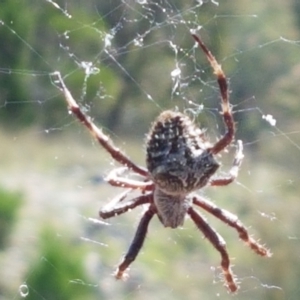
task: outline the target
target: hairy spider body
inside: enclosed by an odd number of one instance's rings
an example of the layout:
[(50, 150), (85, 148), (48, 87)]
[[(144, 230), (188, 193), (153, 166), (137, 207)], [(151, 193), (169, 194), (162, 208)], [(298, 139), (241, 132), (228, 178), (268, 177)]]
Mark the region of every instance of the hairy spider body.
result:
[[(235, 292), (239, 287), (231, 270), (230, 261), (224, 239), (212, 228), (201, 214), (194, 209), (195, 205), (201, 208), (236, 230), (240, 238), (257, 254), (263, 256), (271, 256), (270, 251), (249, 236), (246, 228), (236, 216), (226, 210), (220, 208), (213, 203), (193, 192), (205, 186), (225, 186), (234, 181), (237, 176), (243, 157), (243, 147), (241, 141), (237, 141), (235, 157), (228, 175), (224, 177), (213, 176), (220, 165), (214, 157), (232, 143), (235, 133), (235, 125), (229, 101), (226, 77), (217, 61), (198, 36), (192, 34), (197, 44), (204, 52), (216, 75), (221, 95), (222, 116), (226, 127), (226, 133), (212, 146), (206, 139), (203, 131), (195, 125), (189, 117), (179, 112), (165, 111), (154, 122), (146, 138), (146, 169), (135, 164), (126, 154), (116, 147), (110, 138), (102, 132), (81, 109), (67, 88), (59, 72), (54, 73), (60, 88), (64, 95), (70, 110), (84, 126), (85, 125), (101, 146), (105, 148), (112, 158), (125, 167), (112, 170), (106, 178), (107, 182), (113, 186), (127, 188), (125, 192), (116, 197), (98, 212), (101, 218), (106, 219), (122, 214), (138, 206), (146, 204), (147, 208), (140, 221), (134, 237), (127, 252), (114, 274), (117, 279), (126, 278), (126, 271), (135, 259), (143, 245), (151, 219), (156, 214), (161, 222), (166, 227), (175, 228), (182, 225), (186, 215), (188, 215), (221, 256), (221, 267), (223, 272), (225, 284), (231, 292)], [(142, 180), (131, 179), (121, 175), (128, 170), (141, 176)], [(141, 190), (141, 195), (132, 199), (126, 199), (132, 190)]]
[(146, 140), (146, 158), (147, 168), (155, 185), (168, 195), (183, 195), (199, 189), (206, 185), (211, 176), (215, 173), (219, 166), (213, 155), (209, 149), (211, 145), (205, 140), (202, 131), (194, 125), (194, 123), (185, 115), (179, 112), (165, 111), (158, 117), (151, 128)]
[(154, 200), (159, 218), (165, 227), (170, 227), (174, 228), (183, 225), (184, 219), (191, 202), (186, 196), (191, 192), (199, 189), (206, 185), (210, 178), (219, 168), (219, 164), (209, 150), (211, 145), (207, 142), (201, 129), (196, 127), (189, 117), (179, 112), (165, 111), (158, 116), (153, 124), (146, 139), (146, 162), (150, 177), (156, 187), (154, 193)]

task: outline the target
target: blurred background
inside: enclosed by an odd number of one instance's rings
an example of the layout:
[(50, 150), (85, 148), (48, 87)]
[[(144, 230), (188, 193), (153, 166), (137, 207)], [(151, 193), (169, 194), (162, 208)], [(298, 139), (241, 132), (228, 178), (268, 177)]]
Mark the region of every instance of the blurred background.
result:
[[(299, 117), (300, 113), (300, 1), (294, 0), (252, 1), (248, 0), (232, 1), (125, 1), (33, 0), (27, 1), (3, 0), (0, 11), (0, 216), (0, 299), (177, 299), (299, 299), (300, 291), (299, 205), (300, 183), (299, 169), (300, 147)], [(211, 216), (206, 215), (209, 222), (225, 239), (240, 287), (238, 295), (230, 296), (223, 285), (219, 255), (188, 218), (182, 228), (174, 230), (162, 226), (156, 218), (152, 220), (144, 247), (130, 269), (130, 278), (125, 282), (116, 281), (111, 275), (130, 244), (143, 210), (138, 208), (121, 216), (104, 221), (98, 218), (98, 209), (124, 190), (111, 187), (104, 181), (105, 175), (117, 165), (92, 138), (84, 127), (68, 113), (65, 101), (52, 75), (55, 70), (60, 72), (74, 97), (99, 126), (137, 163), (144, 166), (144, 138), (156, 115), (166, 109), (177, 109), (186, 113), (205, 129), (212, 143), (225, 132), (220, 113), (219, 92), (215, 77), (202, 52), (196, 47), (190, 35), (190, 29), (196, 30), (220, 62), (228, 78), (231, 101), (237, 126), (237, 139), (243, 139), (245, 158), (237, 181), (229, 186), (200, 190), (200, 194), (237, 215), (254, 237), (271, 249), (273, 256), (269, 258), (258, 257), (239, 240), (236, 232)], [(222, 163), (221, 174), (230, 168), (235, 147), (230, 147), (219, 159)]]

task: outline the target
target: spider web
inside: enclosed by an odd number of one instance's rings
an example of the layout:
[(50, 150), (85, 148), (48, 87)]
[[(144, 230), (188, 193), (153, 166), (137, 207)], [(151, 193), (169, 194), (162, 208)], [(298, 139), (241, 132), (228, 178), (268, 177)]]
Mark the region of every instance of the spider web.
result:
[[(196, 30), (222, 65), (230, 84), (230, 95), (237, 127), (237, 138), (244, 141), (245, 157), (237, 182), (225, 188), (208, 188), (199, 193), (238, 216), (256, 238), (266, 243), (274, 254), (270, 259), (259, 258), (239, 240), (234, 231), (207, 215), (209, 221), (225, 239), (240, 286), (236, 299), (296, 299), (299, 292), (299, 239), (298, 228), (299, 162), (300, 137), (297, 125), (299, 114), (299, 63), (300, 29), (296, 1), (274, 1), (270, 4), (250, 1), (147, 1), (33, 1), (21, 3), (16, 1), (5, 1), (0, 16), (0, 33), (3, 43), (0, 58), (0, 112), (3, 129), (1, 133), (1, 158), (0, 188), (21, 194), (22, 202), (1, 253), (0, 290), (1, 299), (153, 299), (153, 295), (159, 299), (232, 299), (223, 286), (218, 254), (189, 220), (178, 230), (164, 229), (156, 219), (151, 223), (145, 245), (130, 270), (130, 278), (125, 282), (116, 282), (111, 274), (129, 245), (142, 212), (138, 209), (105, 222), (98, 219), (98, 209), (123, 190), (108, 186), (103, 178), (116, 165), (68, 112), (63, 97), (53, 81), (53, 72), (60, 71), (73, 95), (83, 108), (135, 162), (144, 165), (144, 137), (153, 119), (164, 109), (177, 109), (186, 113), (205, 128), (212, 143), (224, 132), (220, 111), (218, 85), (209, 65), (190, 37), (190, 30)], [(234, 147), (220, 157), (223, 173), (230, 168)]]

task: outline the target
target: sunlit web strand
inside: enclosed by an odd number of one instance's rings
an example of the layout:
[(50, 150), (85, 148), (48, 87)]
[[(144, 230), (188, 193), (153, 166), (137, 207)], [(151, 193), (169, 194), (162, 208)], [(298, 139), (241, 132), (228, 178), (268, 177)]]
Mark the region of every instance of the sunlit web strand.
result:
[(45, 60), (41, 54), (36, 50), (25, 40), (14, 30), (10, 27), (2, 20), (0, 18), (0, 25), (4, 26), (22, 42), (31, 52), (37, 55), (39, 59), (44, 62), (47, 66), (51, 67), (49, 63)]
[(129, 73), (112, 55), (106, 50), (105, 51), (105, 52), (114, 62), (130, 79), (143, 93), (145, 96), (146, 94), (147, 99), (151, 101), (158, 107), (160, 107), (157, 103), (152, 97), (151, 95), (144, 90), (141, 86)]
[(44, 0), (47, 2), (51, 4), (57, 9), (61, 11), (66, 17), (71, 18), (72, 18), (72, 15), (67, 12), (67, 10), (62, 9), (57, 3), (51, 0)]

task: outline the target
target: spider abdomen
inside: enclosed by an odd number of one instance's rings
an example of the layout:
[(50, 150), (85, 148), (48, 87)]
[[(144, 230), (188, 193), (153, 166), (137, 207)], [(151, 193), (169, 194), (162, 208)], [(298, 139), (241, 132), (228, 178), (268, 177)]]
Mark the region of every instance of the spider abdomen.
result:
[(207, 184), (210, 177), (215, 173), (219, 166), (212, 153), (209, 152), (210, 144), (207, 142), (201, 129), (196, 127), (189, 117), (179, 112), (165, 111), (159, 116), (153, 124), (147, 137), (147, 142), (146, 146), (147, 154), (147, 168), (155, 184), (166, 193), (171, 195), (186, 194), (192, 191), (200, 188)]

